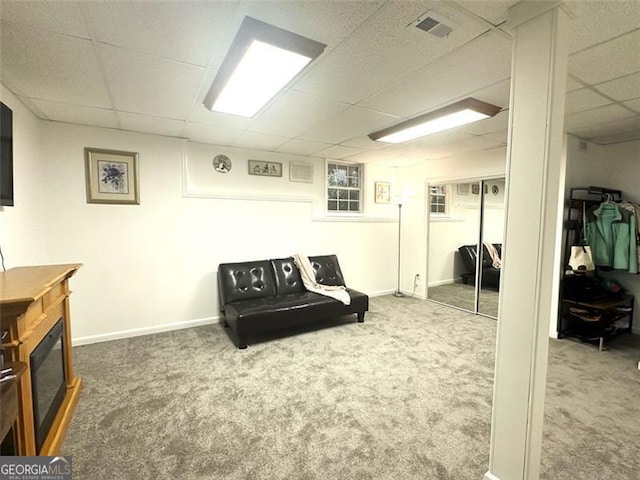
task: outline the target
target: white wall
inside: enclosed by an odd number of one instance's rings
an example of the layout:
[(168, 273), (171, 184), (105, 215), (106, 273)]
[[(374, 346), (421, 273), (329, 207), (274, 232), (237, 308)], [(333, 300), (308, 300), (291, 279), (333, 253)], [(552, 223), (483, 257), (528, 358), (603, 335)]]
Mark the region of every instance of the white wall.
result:
[[(72, 280), (72, 334), (77, 344), (212, 322), (218, 317), (216, 269), (221, 262), (283, 257), (299, 252), (310, 254), (337, 253), (349, 286), (371, 294), (392, 293), (395, 285), (396, 240), (395, 205), (371, 205), (372, 182), (383, 178), (394, 181), (394, 169), (372, 168), (367, 180), (367, 210), (377, 215), (346, 222), (314, 215), (313, 206), (324, 193), (324, 183), (317, 179), (310, 187), (312, 202), (271, 201), (269, 197), (288, 185), (288, 178), (249, 177), (242, 169), (243, 158), (275, 158), (273, 153), (232, 149), (235, 176), (218, 174), (210, 166), (213, 155), (228, 148), (188, 144), (185, 140), (52, 122), (42, 122), (42, 151), (47, 153), (38, 166), (46, 180), (40, 186), (42, 217), (46, 218), (47, 263), (80, 262), (85, 265)], [(83, 147), (103, 148), (138, 152), (140, 168), (140, 205), (86, 204)], [(185, 157), (207, 163), (205, 186), (218, 182), (227, 182), (218, 191), (221, 198), (183, 197), (183, 165)], [(256, 184), (278, 185), (258, 192), (268, 200), (243, 200), (223, 198), (226, 193), (256, 197)], [(24, 263), (38, 263), (44, 260), (25, 258)], [(319, 161), (318, 172), (324, 172), (324, 162)], [(289, 156), (280, 156), (280, 161), (288, 162)]]
[(43, 263), (47, 257), (47, 239), (43, 207), (47, 201), (41, 190), (48, 180), (42, 171), (40, 139), (41, 129), (40, 122), (5, 86), (0, 84), (1, 101), (13, 111), (13, 158), (14, 180), (14, 207), (0, 207), (0, 246), (3, 252), (7, 269), (21, 265)]
[(505, 173), (506, 157), (506, 148), (498, 148), (473, 154), (469, 154), (445, 159), (428, 161), (418, 165), (401, 169), (399, 173), (401, 188), (411, 196), (409, 201), (403, 208), (403, 218), (402, 249), (403, 255), (401, 284), (404, 291), (412, 292), (414, 275), (419, 274), (422, 280), (416, 289), (415, 295), (425, 299), (427, 274), (426, 270), (427, 260), (427, 214), (428, 210), (426, 190), (426, 183), (448, 183), (452, 181), (473, 180), (481, 178), (503, 177)]
[[(635, 203), (640, 203), (640, 141), (630, 142), (607, 146), (602, 146), (587, 142), (582, 143), (587, 146), (586, 151), (580, 148), (580, 140), (575, 137), (569, 135), (567, 153), (567, 198), (569, 188), (573, 187), (598, 186), (621, 190), (625, 199)], [(633, 333), (640, 333), (640, 317), (638, 300), (640, 299), (640, 276), (618, 271), (607, 273), (598, 272), (605, 277), (617, 279), (628, 291), (636, 297)]]

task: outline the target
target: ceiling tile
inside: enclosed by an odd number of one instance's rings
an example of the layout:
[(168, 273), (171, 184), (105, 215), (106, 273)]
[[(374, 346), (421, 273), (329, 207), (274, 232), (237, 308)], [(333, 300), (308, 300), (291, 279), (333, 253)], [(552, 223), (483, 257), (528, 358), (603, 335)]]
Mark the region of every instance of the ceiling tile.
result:
[(587, 88), (583, 88), (566, 94), (565, 103), (565, 114), (569, 114), (582, 111), (588, 110), (613, 103), (611, 100), (602, 96)]
[(619, 101), (627, 100), (640, 97), (640, 72), (639, 72), (606, 82), (595, 85), (596, 89), (613, 98)]
[(588, 127), (580, 129), (576, 129), (572, 134), (584, 139), (590, 139), (612, 137), (630, 132), (633, 134), (640, 129), (640, 116), (635, 116), (620, 120), (608, 122), (595, 127)]
[(243, 130), (247, 128), (251, 123), (252, 119), (229, 114), (214, 112), (206, 108), (203, 104), (199, 102), (191, 108), (187, 119), (195, 123), (199, 123)]
[(595, 84), (640, 71), (640, 28), (636, 31), (626, 34), (605, 43), (593, 47), (570, 56), (568, 66), (571, 73), (590, 84)]
[(570, 77), (567, 77), (566, 91), (569, 92), (580, 89), (584, 87), (584, 85), (578, 81)]
[[(487, 29), (487, 26), (460, 13), (460, 11), (442, 2), (387, 2), (369, 21), (358, 29), (345, 41), (314, 67), (309, 74), (296, 84), (296, 89), (354, 104), (446, 53), (462, 45)], [(437, 13), (449, 18), (456, 27), (446, 39), (440, 39), (411, 25), (419, 16), (429, 10), (430, 5), (437, 5)]]
[(190, 122), (187, 122), (184, 129), (184, 134), (190, 141), (200, 143), (219, 145), (231, 145), (233, 142), (242, 132), (241, 130), (229, 128), (213, 126)]
[(490, 133), (482, 135), (483, 138), (488, 139), (492, 141), (497, 142), (501, 144), (506, 145), (508, 141), (508, 130), (504, 130)]
[(375, 141), (371, 140), (368, 136), (360, 136), (356, 137), (340, 142), (341, 145), (368, 150), (382, 148), (385, 144)]
[(220, 44), (227, 29), (227, 20), (233, 13), (237, 7), (233, 2), (86, 2), (81, 5), (96, 41), (137, 51), (177, 60), (195, 65), (207, 66), (211, 53), (212, 46)]
[(285, 136), (294, 137), (307, 130), (316, 124), (348, 108), (347, 104), (293, 90), (289, 90), (274, 101), (254, 118), (248, 127), (249, 131)]
[(356, 136), (365, 136), (373, 131), (392, 124), (397, 118), (397, 117), (357, 107), (351, 107), (350, 109), (343, 111), (332, 117), (319, 123), (309, 130), (300, 135), (300, 138), (322, 142), (337, 144)]
[[(417, 71), (377, 94), (361, 102), (362, 106), (402, 116), (413, 116), (466, 97), (471, 92), (500, 82), (510, 77), (511, 65), (511, 42), (499, 34), (490, 32), (446, 56)], [(504, 108), (508, 105), (497, 105)]]
[(332, 146), (322, 151), (316, 152), (316, 156), (323, 157), (323, 158), (342, 159), (362, 152), (365, 150), (356, 148), (337, 145), (336, 146)]
[(123, 129), (138, 132), (167, 136), (180, 137), (186, 122), (172, 119), (141, 115), (124, 112), (118, 112), (118, 116)]
[(496, 26), (505, 22), (507, 18), (507, 11), (509, 7), (517, 3), (520, 0), (492, 0), (488, 1), (476, 0), (456, 0), (456, 3), (471, 11), (488, 22)]
[(565, 116), (565, 131), (570, 133), (587, 127), (605, 124), (611, 122), (624, 119), (633, 116), (633, 113), (619, 105), (615, 104), (577, 113), (569, 114)]
[(90, 35), (85, 25), (81, 10), (76, 2), (32, 1), (14, 1), (2, 0), (1, 15), (3, 22), (10, 22), (32, 28), (41, 29), (82, 38), (89, 39)]
[(234, 146), (244, 148), (270, 151), (290, 140), (291, 139), (287, 137), (271, 135), (254, 132), (245, 131), (236, 138), (232, 144)]
[(186, 119), (204, 72), (203, 68), (184, 64), (115, 47), (101, 45), (100, 50), (107, 74), (108, 80), (117, 110), (147, 114), (153, 116), (172, 118), (180, 120)]
[(118, 120), (114, 111), (109, 109), (81, 106), (32, 98), (30, 100), (40, 112), (46, 115), (49, 119), (64, 122), (83, 125), (90, 125), (109, 128), (119, 128)]
[(604, 1), (564, 0), (570, 10), (572, 16), (569, 26), (568, 46), (570, 54), (596, 44), (609, 40), (622, 34), (637, 29), (640, 24), (640, 8), (637, 0), (617, 0), (613, 2)]
[(635, 98), (637, 99), (630, 100), (623, 103), (625, 106), (639, 113), (640, 113), (640, 98)]
[(3, 81), (16, 93), (29, 97), (90, 106), (111, 108), (112, 107), (91, 42), (87, 40), (40, 30), (30, 30), (11, 24), (3, 24), (1, 31), (2, 54), (0, 58)]
[(310, 156), (330, 146), (330, 144), (299, 139), (294, 139), (277, 147), (275, 150), (279, 152)]

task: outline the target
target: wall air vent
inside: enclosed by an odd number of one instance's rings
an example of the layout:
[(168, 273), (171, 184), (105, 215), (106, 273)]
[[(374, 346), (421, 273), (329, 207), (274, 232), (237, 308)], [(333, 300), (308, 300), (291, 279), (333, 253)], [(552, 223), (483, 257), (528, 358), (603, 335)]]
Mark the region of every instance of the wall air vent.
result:
[(444, 17), (432, 11), (428, 11), (416, 20), (412, 25), (426, 32), (439, 38), (446, 38), (453, 30), (452, 22)]

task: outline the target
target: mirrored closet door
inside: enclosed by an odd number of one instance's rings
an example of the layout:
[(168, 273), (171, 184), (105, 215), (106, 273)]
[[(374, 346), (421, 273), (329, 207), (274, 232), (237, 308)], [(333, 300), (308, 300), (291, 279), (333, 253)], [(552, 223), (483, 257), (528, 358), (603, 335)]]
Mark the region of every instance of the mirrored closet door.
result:
[(504, 179), (489, 179), (475, 182), (457, 182), (429, 185), (428, 206), (429, 215), (427, 299), (475, 313), (497, 318), (504, 218)]

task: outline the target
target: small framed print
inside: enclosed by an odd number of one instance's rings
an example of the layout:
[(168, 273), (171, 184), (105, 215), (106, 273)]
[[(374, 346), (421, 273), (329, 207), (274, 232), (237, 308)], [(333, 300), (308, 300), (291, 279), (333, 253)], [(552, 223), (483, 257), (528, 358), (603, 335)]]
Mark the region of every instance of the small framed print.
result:
[(391, 182), (375, 182), (375, 203), (391, 203)]
[(457, 184), (457, 194), (462, 196), (467, 195), (469, 195), (470, 191), (470, 186), (467, 182), (467, 184)]
[(85, 148), (85, 167), (87, 203), (122, 204), (139, 204), (138, 153), (103, 149)]
[(313, 183), (313, 177), (314, 169), (312, 164), (294, 162), (290, 162), (289, 167), (289, 172), (290, 178), (288, 179), (292, 182), (309, 183)]
[(271, 162), (255, 160), (248, 160), (248, 171), (249, 175), (267, 176), (276, 177), (282, 177), (282, 163), (276, 162)]

